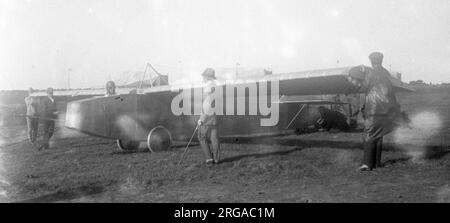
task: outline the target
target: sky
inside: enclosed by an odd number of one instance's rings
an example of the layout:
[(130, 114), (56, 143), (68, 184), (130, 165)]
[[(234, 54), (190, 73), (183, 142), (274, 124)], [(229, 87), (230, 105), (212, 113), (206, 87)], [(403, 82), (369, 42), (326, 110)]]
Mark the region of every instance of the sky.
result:
[(70, 75), (70, 88), (82, 88), (101, 85), (108, 80), (128, 71), (142, 71), (149, 61), (161, 72), (169, 75), (169, 81), (198, 79), (201, 71), (207, 67), (220, 68), (234, 68), (238, 62), (242, 68), (269, 68), (275, 73), (358, 65), (363, 64), (369, 65), (368, 55), (373, 51), (379, 51), (385, 54), (384, 66), (401, 72), (404, 81), (419, 80), (436, 83), (450, 82), (450, 2), (446, 0), (399, 0), (395, 1), (379, 0), (310, 0), (131, 0), (0, 0), (0, 90), (55, 87), (67, 89)]

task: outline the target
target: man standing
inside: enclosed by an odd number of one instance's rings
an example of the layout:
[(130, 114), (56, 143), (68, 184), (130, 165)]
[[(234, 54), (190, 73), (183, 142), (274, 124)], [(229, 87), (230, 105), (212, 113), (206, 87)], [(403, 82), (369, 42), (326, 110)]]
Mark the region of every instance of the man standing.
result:
[(37, 98), (31, 96), (32, 92), (33, 94), (33, 89), (29, 87), (28, 95), (25, 99), (26, 107), (27, 107), (26, 118), (28, 130), (28, 136), (31, 143), (34, 144), (36, 140), (38, 131), (38, 126), (39, 120), (37, 116), (38, 102)]
[(56, 103), (53, 97), (53, 88), (48, 88), (46, 92), (47, 92), (47, 97), (46, 97), (42, 99), (43, 113), (43, 125), (44, 131), (43, 140), (43, 144), (41, 148), (48, 149), (49, 149), (49, 142), (54, 132), (56, 115), (57, 115), (56, 107)]
[(369, 56), (373, 69), (370, 70), (363, 81), (363, 86), (366, 96), (364, 108), (365, 126), (364, 133), (365, 133), (363, 146), (364, 148), (364, 154), (363, 163), (359, 169), (362, 171), (367, 171), (381, 166), (381, 157), (383, 136), (391, 132), (399, 123), (401, 116), (400, 107), (396, 99), (394, 90), (390, 80), (390, 74), (386, 69), (382, 67), (383, 53), (375, 52), (369, 55)]
[[(206, 85), (203, 90), (203, 94), (202, 113), (198, 122), (198, 138), (202, 149), (206, 158), (206, 164), (212, 164), (210, 163), (219, 164), (219, 153), (220, 147), (219, 136), (217, 127), (218, 123), (216, 115), (212, 110), (212, 99), (211, 95), (213, 90), (215, 86), (215, 72), (212, 68), (208, 68), (202, 73), (203, 81)], [(212, 152), (210, 148), (211, 143)]]

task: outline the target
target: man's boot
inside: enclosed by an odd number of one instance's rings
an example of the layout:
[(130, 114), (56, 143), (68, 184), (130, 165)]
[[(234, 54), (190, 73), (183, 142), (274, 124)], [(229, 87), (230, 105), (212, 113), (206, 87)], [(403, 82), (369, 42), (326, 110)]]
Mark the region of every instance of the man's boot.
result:
[(382, 167), (381, 161), (382, 151), (383, 138), (380, 138), (375, 141), (376, 148), (375, 163), (375, 168), (378, 168)]
[[(363, 160), (363, 164), (360, 168), (360, 170), (372, 170), (374, 167), (374, 163), (375, 151), (376, 147), (374, 141), (370, 140), (363, 143), (364, 155)], [(365, 164), (366, 168), (363, 168)]]

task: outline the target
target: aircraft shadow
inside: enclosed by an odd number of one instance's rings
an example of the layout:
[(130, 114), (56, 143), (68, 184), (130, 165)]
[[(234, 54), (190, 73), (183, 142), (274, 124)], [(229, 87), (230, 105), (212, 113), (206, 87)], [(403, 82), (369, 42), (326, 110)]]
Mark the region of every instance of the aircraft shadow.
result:
[(221, 139), (221, 142), (226, 143), (250, 144), (274, 145), (287, 146), (301, 146), (302, 148), (309, 147), (329, 147), (338, 148), (353, 149), (357, 149), (361, 148), (362, 144), (361, 142), (342, 141), (322, 140), (300, 139), (279, 139), (268, 137), (240, 137), (238, 138), (229, 138)]
[(235, 156), (225, 158), (220, 162), (223, 163), (232, 162), (237, 161), (243, 159), (252, 157), (253, 158), (261, 158), (271, 156), (282, 155), (286, 155), (291, 153), (294, 152), (302, 150), (304, 148), (298, 147), (296, 148), (287, 150), (279, 151), (264, 153), (253, 153)]
[[(354, 141), (343, 141), (323, 140), (301, 139), (279, 139), (268, 137), (242, 137), (238, 138), (229, 138), (221, 139), (221, 142), (226, 143), (231, 143), (265, 145), (293, 146), (304, 148), (327, 147), (337, 149), (344, 149), (349, 150), (357, 149), (362, 150), (362, 142)], [(423, 146), (411, 145), (397, 144), (388, 142), (383, 144), (383, 151), (408, 151), (412, 152), (417, 151), (423, 152), (423, 157), (427, 159), (439, 159), (444, 156), (450, 153), (450, 147), (442, 145), (431, 145)]]

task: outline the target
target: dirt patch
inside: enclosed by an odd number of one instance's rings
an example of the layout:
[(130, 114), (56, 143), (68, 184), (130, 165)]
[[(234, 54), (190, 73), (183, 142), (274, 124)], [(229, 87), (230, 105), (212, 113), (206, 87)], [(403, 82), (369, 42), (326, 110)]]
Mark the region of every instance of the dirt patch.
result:
[[(117, 153), (114, 142), (86, 136), (72, 138), (56, 139), (54, 149), (40, 152), (31, 150), (28, 144), (24, 143), (2, 149), (5, 169), (4, 176), (9, 183), (5, 188), (10, 202), (448, 202), (448, 191), (450, 156), (445, 152), (431, 159), (424, 158), (422, 162), (414, 162), (407, 154), (400, 150), (385, 151), (383, 155), (384, 168), (368, 173), (356, 172), (363, 152), (355, 148), (324, 147), (290, 146), (271, 144), (258, 144), (254, 142), (247, 144), (222, 144), (223, 163), (215, 166), (204, 166), (202, 154), (198, 146), (191, 147), (181, 166), (177, 166), (184, 147), (178, 147), (166, 152), (156, 153), (143, 152), (133, 153)], [(282, 141), (286, 138), (298, 138), (301, 142), (302, 136), (277, 137), (273, 139)], [(325, 139), (333, 136), (326, 133), (320, 133), (316, 136)]]
[[(224, 141), (221, 147), (223, 162), (218, 165), (206, 166), (201, 150), (196, 144), (192, 145), (181, 166), (177, 165), (183, 153), (185, 142), (179, 143), (169, 151), (156, 153), (145, 152), (129, 153), (118, 152), (114, 141), (95, 138), (73, 133), (66, 129), (54, 136), (51, 150), (38, 151), (25, 141), (0, 148), (1, 159), (0, 166), (0, 192), (0, 201), (15, 202), (449, 202), (450, 162), (450, 144), (449, 131), (450, 121), (448, 115), (449, 101), (448, 94), (425, 95), (416, 94), (400, 95), (399, 100), (410, 114), (431, 110), (439, 115), (442, 128), (417, 148), (415, 143), (397, 144), (394, 138), (386, 138), (382, 161), (385, 167), (371, 172), (363, 173), (356, 171), (362, 158), (361, 143), (361, 132), (341, 133), (320, 132), (307, 134), (259, 138), (242, 138), (237, 141)], [(424, 155), (414, 159), (409, 152), (416, 149), (424, 151)], [(24, 129), (16, 129), (19, 134)]]

